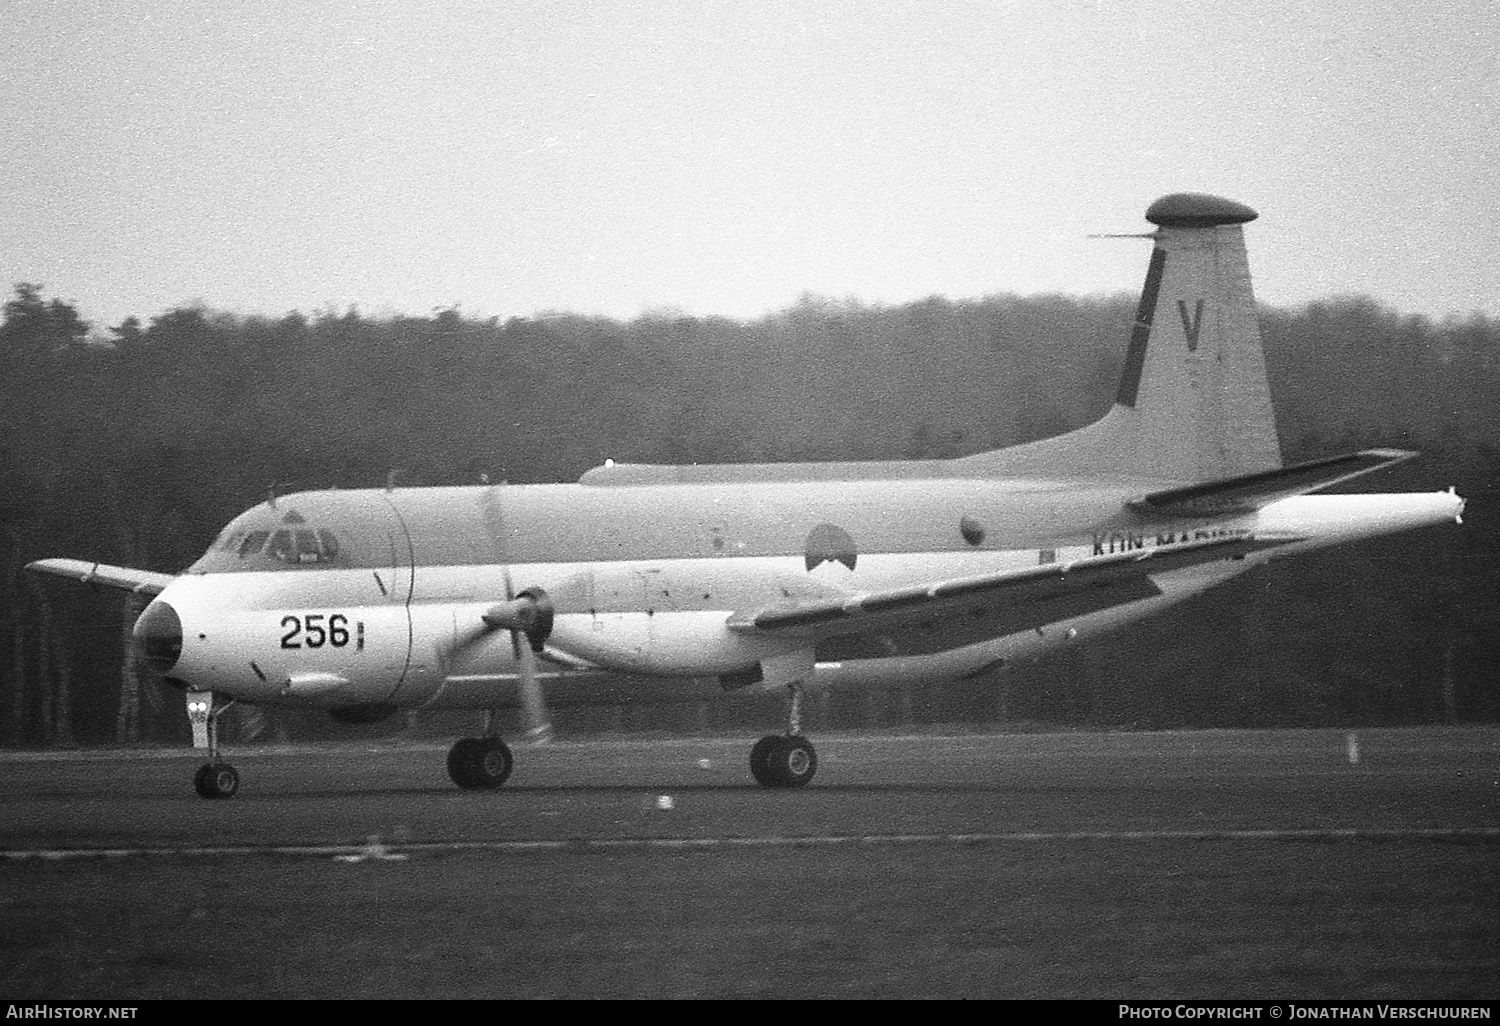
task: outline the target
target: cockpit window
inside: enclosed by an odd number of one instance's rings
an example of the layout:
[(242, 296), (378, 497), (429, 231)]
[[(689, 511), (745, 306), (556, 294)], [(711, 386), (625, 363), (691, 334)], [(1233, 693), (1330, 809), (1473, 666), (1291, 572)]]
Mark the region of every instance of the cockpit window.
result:
[(295, 544), (292, 532), (286, 529), (280, 529), (273, 534), (267, 551), (267, 555), (286, 562), (296, 562), (295, 551)]
[(300, 565), (332, 562), (338, 556), (339, 547), (336, 538), (329, 530), (298, 529), (280, 529), (270, 536), (270, 543), (266, 550), (267, 555), (283, 562)]
[(302, 563), (322, 561), (319, 541), (316, 531), (309, 529), (296, 530), (298, 553), (298, 562)]
[[(326, 522), (334, 526), (325, 527), (316, 519), (305, 516), (300, 510), (283, 507), (269, 517), (264, 507), (257, 507), (227, 526), (189, 571), (195, 573), (226, 572), (261, 572), (292, 569), (323, 569), (362, 566), (361, 553), (366, 548), (362, 525), (356, 520), (351, 526), (331, 514)], [(383, 552), (385, 546), (377, 545), (377, 549)]]
[(263, 531), (255, 531), (246, 535), (238, 547), (238, 555), (242, 559), (259, 552), (269, 536), (269, 532)]
[(336, 537), (331, 532), (325, 529), (321, 529), (317, 532), (321, 547), (323, 561), (330, 561), (338, 557), (339, 547)]

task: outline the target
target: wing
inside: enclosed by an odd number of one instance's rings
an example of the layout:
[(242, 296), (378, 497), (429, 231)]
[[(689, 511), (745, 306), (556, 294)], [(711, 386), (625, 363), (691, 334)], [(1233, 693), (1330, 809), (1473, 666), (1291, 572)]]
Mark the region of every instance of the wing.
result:
[(27, 565), (25, 569), (31, 572), (59, 576), (93, 585), (102, 585), (141, 594), (156, 595), (175, 579), (174, 575), (134, 569), (75, 559), (54, 558), (35, 561)]
[(1161, 517), (1189, 517), (1212, 516), (1254, 510), (1278, 500), (1329, 486), (1412, 458), (1416, 453), (1402, 450), (1373, 449), (1303, 463), (1279, 469), (1151, 493), (1127, 504), (1136, 512)]
[(893, 590), (802, 603), (777, 605), (732, 616), (727, 625), (741, 631), (821, 638), (878, 630), (983, 606), (988, 630), (996, 636), (1032, 628), (1160, 593), (1150, 575), (1226, 559), (1233, 559), (1283, 542), (1258, 540), (1248, 536), (1212, 539), (1089, 558)]

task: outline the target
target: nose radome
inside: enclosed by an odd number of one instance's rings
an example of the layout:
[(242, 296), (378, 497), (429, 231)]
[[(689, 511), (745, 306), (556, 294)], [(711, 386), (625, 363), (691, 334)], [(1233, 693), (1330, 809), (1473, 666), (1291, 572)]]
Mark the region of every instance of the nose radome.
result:
[(158, 599), (150, 603), (137, 620), (133, 630), (133, 638), (136, 649), (142, 660), (157, 673), (166, 674), (174, 667), (181, 655), (183, 639), (181, 620), (175, 609), (169, 604)]

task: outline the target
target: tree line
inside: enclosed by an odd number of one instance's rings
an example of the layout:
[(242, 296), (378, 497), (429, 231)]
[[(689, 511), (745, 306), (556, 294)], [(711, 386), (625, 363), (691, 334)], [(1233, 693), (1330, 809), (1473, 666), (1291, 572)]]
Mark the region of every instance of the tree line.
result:
[[(669, 463), (948, 457), (1044, 437), (1092, 421), (1113, 400), (1135, 297), (999, 296), (875, 306), (814, 296), (753, 321), (652, 311), (630, 320), (563, 314), (481, 319), (451, 307), (423, 316), (367, 316), (355, 310), (245, 317), (190, 304), (100, 330), (34, 283), (17, 284), (0, 322), (0, 724), (0, 743), (87, 743), (186, 736), (177, 697), (141, 683), (121, 655), (132, 612), (118, 594), (28, 580), (18, 568), (35, 557), (62, 555), (172, 572), (195, 560), (225, 522), (273, 489), (439, 484), (570, 480), (606, 459)], [(1466, 527), (1365, 544), (1258, 571), (1158, 622), (995, 681), (931, 692), (828, 697), (817, 714), (848, 726), (918, 720), (1229, 724), (1491, 718), (1500, 713), (1487, 665), (1500, 625), (1500, 599), (1491, 583), (1498, 526), (1488, 512), (1500, 463), (1500, 321), (1480, 314), (1432, 320), (1353, 296), (1260, 314), (1283, 451), (1289, 462), (1377, 444), (1416, 448), (1427, 455), (1357, 486), (1390, 490), (1455, 486), (1471, 498)], [(632, 728), (676, 721), (651, 712), (631, 713)], [(620, 726), (618, 709), (579, 724)]]

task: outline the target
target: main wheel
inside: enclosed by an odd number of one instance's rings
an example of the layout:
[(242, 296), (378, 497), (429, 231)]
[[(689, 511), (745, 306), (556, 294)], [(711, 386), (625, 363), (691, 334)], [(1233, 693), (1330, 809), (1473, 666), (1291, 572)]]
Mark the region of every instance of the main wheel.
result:
[(454, 744), (448, 755), (447, 766), (450, 777), (459, 787), (466, 789), (496, 789), (508, 779), (513, 767), (513, 758), (508, 747), (499, 737), (464, 738)]
[(751, 773), (756, 782), (765, 787), (774, 787), (776, 783), (767, 762), (768, 753), (782, 738), (778, 735), (767, 735), (758, 740), (751, 750), (749, 756), (749, 762)]
[(474, 760), (474, 748), (480, 743), (478, 738), (462, 738), (451, 747), (447, 757), (447, 769), (451, 780), (461, 788), (468, 789), (473, 787), (471, 770)]
[(763, 786), (776, 788), (803, 787), (809, 784), (816, 772), (817, 762), (816, 754), (811, 742), (801, 736), (773, 736), (763, 737), (751, 751), (751, 772)]
[(776, 747), (768, 759), (768, 764), (778, 778), (781, 787), (804, 787), (811, 782), (816, 772), (817, 764), (816, 753), (810, 741), (801, 736), (781, 738), (781, 744)]
[(199, 768), (194, 777), (194, 787), (198, 794), (204, 799), (223, 799), (232, 797), (237, 793), (239, 786), (238, 772), (228, 763), (206, 763)]
[(512, 752), (500, 737), (487, 737), (482, 739), (476, 750), (474, 765), (474, 786), (485, 789), (493, 789), (501, 787), (511, 774), (513, 766)]

